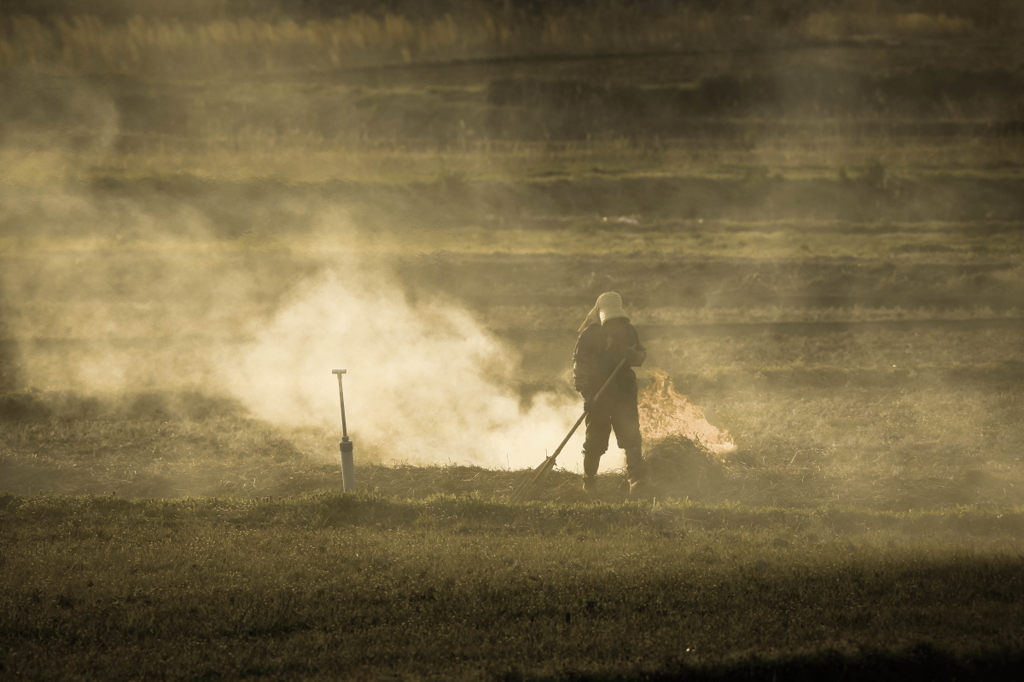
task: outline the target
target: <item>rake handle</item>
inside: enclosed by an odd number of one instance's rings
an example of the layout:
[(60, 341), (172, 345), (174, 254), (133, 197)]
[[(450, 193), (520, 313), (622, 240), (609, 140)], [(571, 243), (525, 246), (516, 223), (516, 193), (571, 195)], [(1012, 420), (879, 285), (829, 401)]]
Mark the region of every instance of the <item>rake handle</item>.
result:
[(578, 419), (563, 440), (556, 449), (551, 456), (551, 460), (557, 457), (588, 414), (585, 411)]

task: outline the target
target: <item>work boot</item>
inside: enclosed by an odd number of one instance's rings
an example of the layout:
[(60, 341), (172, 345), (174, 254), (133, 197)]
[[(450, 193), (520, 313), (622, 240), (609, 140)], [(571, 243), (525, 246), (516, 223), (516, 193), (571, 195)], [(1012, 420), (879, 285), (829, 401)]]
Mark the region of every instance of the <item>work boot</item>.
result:
[(634, 481), (641, 481), (646, 479), (646, 463), (643, 457), (641, 447), (631, 448), (625, 449), (626, 470), (626, 474), (631, 483)]
[(583, 481), (583, 488), (584, 492), (588, 494), (592, 494), (596, 493), (597, 489), (597, 481), (596, 476), (584, 476)]

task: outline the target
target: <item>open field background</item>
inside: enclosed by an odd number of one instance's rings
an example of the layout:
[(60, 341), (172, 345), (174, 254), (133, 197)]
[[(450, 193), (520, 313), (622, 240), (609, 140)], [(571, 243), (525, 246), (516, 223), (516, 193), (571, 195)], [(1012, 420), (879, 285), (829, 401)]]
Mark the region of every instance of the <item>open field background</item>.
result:
[[(48, 676), (310, 678), (338, 673), (512, 679), (693, 675), (708, 678), (891, 674), (902, 679), (1008, 678), (1020, 663), (1020, 531), (1024, 498), (1024, 65), (1017, 3), (616, 3), (282, 4), (266, 3), (21, 2), (0, 1), (0, 346), (0, 674)], [(647, 432), (656, 503), (626, 502), (613, 446), (596, 501), (578, 491), (578, 436), (533, 505), (504, 501), (522, 474), (559, 443), (580, 410), (570, 382), (574, 331), (600, 292), (619, 290), (650, 354), (642, 375), (648, 422), (677, 408), (667, 380), (737, 446), (721, 456), (701, 452), (664, 429)], [(334, 367), (347, 367), (346, 396), (362, 493), (341, 495)]]

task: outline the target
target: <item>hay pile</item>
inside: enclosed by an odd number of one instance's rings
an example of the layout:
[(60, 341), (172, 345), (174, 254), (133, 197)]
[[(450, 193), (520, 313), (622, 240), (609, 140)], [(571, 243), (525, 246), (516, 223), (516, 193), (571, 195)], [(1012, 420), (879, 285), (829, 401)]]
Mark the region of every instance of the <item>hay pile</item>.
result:
[(649, 479), (656, 495), (705, 499), (712, 494), (723, 489), (726, 477), (724, 458), (735, 451), (736, 446), (728, 432), (708, 423), (702, 408), (691, 403), (687, 397), (677, 392), (667, 374), (655, 370), (650, 372), (650, 377), (638, 399)]
[(707, 449), (698, 441), (681, 434), (674, 434), (656, 440), (650, 443), (645, 453), (648, 470), (648, 477), (656, 494), (660, 496), (683, 497), (694, 499), (704, 499), (722, 489), (726, 482), (726, 472), (722, 459), (716, 454)]

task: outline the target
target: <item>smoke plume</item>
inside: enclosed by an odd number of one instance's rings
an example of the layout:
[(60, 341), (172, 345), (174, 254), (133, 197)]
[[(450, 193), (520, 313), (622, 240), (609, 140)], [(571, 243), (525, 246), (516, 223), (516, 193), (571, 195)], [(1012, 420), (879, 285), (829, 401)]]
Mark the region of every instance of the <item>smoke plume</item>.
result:
[[(8, 299), (5, 313), (7, 366), (16, 361), (19, 379), (26, 388), (112, 398), (147, 391), (195, 391), (238, 400), (256, 416), (280, 425), (340, 430), (337, 383), (331, 369), (347, 368), (345, 390), (350, 436), (385, 462), (460, 464), (517, 468), (535, 466), (562, 438), (577, 414), (578, 404), (562, 394), (542, 393), (523, 403), (516, 374), (520, 359), (512, 348), (487, 330), (458, 302), (433, 295), (429, 286), (399, 281), (371, 238), (345, 220), (337, 207), (320, 207), (310, 220), (313, 232), (278, 245), (217, 238), (207, 216), (184, 203), (165, 208), (131, 198), (101, 201), (66, 188), (45, 196), (29, 194), (19, 199), (24, 214), (53, 232), (40, 242), (17, 242), (0, 280)], [(74, 206), (74, 234), (60, 234), (70, 209)], [(573, 467), (571, 455), (561, 463)]]
[(491, 467), (525, 467), (535, 465), (569, 427), (579, 406), (552, 393), (537, 395), (529, 406), (522, 408), (514, 374), (518, 361), (513, 352), (483, 328), (464, 310), (451, 302), (419, 297), (414, 305), (386, 272), (350, 268), (328, 271), (301, 286), (253, 342), (241, 347), (236, 361), (222, 361), (218, 366), (230, 369), (222, 378), (228, 389), (257, 415), (280, 424), (337, 424), (339, 395), (331, 369), (345, 368), (346, 412), (353, 436), (385, 445), (393, 460), (415, 463), (471, 463)]

